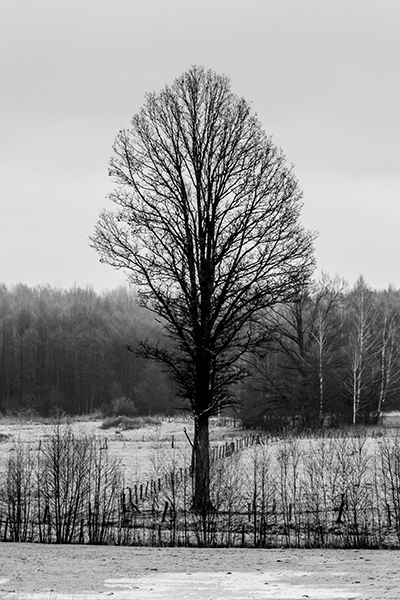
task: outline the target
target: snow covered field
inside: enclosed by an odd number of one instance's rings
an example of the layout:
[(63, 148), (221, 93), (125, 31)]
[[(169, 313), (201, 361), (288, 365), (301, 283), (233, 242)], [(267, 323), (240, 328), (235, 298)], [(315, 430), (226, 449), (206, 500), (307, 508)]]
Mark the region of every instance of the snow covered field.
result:
[[(235, 600), (244, 599), (299, 600), (304, 598), (319, 599), (400, 600), (400, 551), (380, 550), (306, 550), (169, 548), (0, 543), (0, 600), (94, 600), (109, 598), (116, 600)], [(95, 434), (106, 438), (111, 453), (119, 457), (129, 476), (149, 471), (158, 449), (174, 444), (184, 448), (188, 445), (184, 429), (191, 435), (192, 425), (190, 421), (164, 421), (161, 425), (126, 431), (100, 429), (100, 421), (88, 421), (72, 423), (74, 431)], [(51, 434), (53, 425), (34, 421), (30, 423), (4, 419), (0, 421), (0, 469), (13, 451), (14, 440), (20, 439), (30, 444), (34, 450), (44, 436)], [(224, 443), (243, 433), (228, 427), (214, 427), (211, 436), (212, 444)]]
[(5, 600), (94, 600), (109, 598), (116, 600), (250, 600), (300, 600), (306, 598), (317, 600), (341, 599), (378, 600), (398, 600), (400, 596), (400, 551), (394, 551), (214, 549), (176, 548), (67, 546), (3, 543), (0, 546), (0, 599)]
[[(193, 438), (193, 423), (191, 419), (174, 419), (162, 420), (159, 425), (147, 425), (139, 429), (127, 429), (117, 428), (101, 429), (102, 420), (70, 420), (69, 424), (75, 434), (81, 434), (94, 435), (106, 441), (111, 454), (119, 459), (127, 481), (136, 477), (146, 479), (152, 470), (158, 453), (170, 449), (172, 445), (181, 448), (183, 453), (188, 455), (188, 462), (190, 462), (190, 447), (184, 431), (185, 428), (189, 436)], [(7, 458), (18, 440), (28, 443), (32, 450), (36, 450), (39, 444), (39, 440), (54, 433), (54, 423), (50, 420), (43, 421), (37, 420), (26, 421), (15, 418), (0, 418), (0, 471), (4, 466)], [(241, 429), (228, 426), (217, 426), (214, 422), (210, 435), (211, 444), (216, 445), (233, 439), (244, 434)]]

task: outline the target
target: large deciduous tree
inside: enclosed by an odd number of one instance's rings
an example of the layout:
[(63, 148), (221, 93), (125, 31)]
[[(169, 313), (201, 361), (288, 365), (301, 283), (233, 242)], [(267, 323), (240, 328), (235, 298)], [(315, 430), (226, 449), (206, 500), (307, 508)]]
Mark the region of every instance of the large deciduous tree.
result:
[(202, 68), (194, 67), (160, 92), (146, 95), (144, 105), (132, 119), (130, 129), (118, 132), (109, 171), (118, 186), (109, 198), (117, 206), (113, 212), (103, 211), (91, 241), (104, 262), (127, 271), (130, 280), (139, 287), (141, 301), (163, 321), (170, 341), (167, 347), (142, 347), (148, 356), (162, 360), (168, 367), (182, 394), (189, 402), (194, 420), (194, 482), (193, 509), (205, 512), (210, 506), (209, 465), (209, 417), (231, 402), (232, 385), (244, 376), (242, 356), (260, 344), (265, 333), (261, 318), (263, 311), (275, 303), (292, 300), (308, 279), (313, 269), (312, 235), (303, 230), (299, 222), (302, 195), (295, 177), (283, 154), (264, 132), (247, 102), (233, 93), (228, 78)]

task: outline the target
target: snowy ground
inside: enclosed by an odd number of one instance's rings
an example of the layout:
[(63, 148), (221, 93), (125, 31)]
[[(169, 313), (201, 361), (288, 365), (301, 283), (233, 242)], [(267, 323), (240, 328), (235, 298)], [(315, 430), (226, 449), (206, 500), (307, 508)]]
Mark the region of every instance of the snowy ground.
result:
[(400, 600), (400, 551), (306, 550), (211, 549), (173, 548), (66, 546), (0, 543), (0, 599), (5, 600), (106, 600), (220, 600), (259, 599), (287, 600), (314, 599)]
[[(0, 543), (0, 600), (193, 600), (299, 600), (305, 598), (324, 600), (334, 599), (355, 600), (400, 600), (400, 551), (211, 549), (175, 548), (68, 546), (4, 543)], [(192, 422), (166, 422), (162, 426), (130, 431), (99, 430), (100, 422), (73, 423), (74, 430), (107, 437), (111, 453), (121, 459), (122, 465), (131, 478), (139, 472), (146, 473), (151, 467), (150, 457), (175, 443), (187, 451), (188, 444), (183, 427), (192, 435)], [(3, 440), (0, 444), (0, 470), (12, 452), (15, 440), (20, 439), (29, 443), (33, 449), (38, 448), (39, 438), (51, 434), (52, 425), (36, 422), (26, 423), (0, 419), (0, 431)], [(229, 441), (241, 431), (214, 427), (212, 431), (212, 443)]]
[[(172, 444), (181, 451), (189, 465), (191, 448), (184, 431), (186, 429), (189, 438), (193, 438), (193, 420), (176, 419), (164, 420), (158, 425), (146, 426), (140, 429), (124, 430), (115, 427), (105, 430), (101, 428), (102, 420), (91, 420), (85, 421), (71, 420), (69, 424), (76, 435), (82, 434), (93, 435), (106, 441), (111, 455), (117, 457), (121, 464), (127, 482), (136, 480), (145, 481), (150, 477), (156, 461), (172, 448)], [(0, 471), (4, 469), (7, 457), (13, 453), (15, 443), (21, 441), (28, 444), (32, 450), (37, 450), (40, 440), (50, 436), (54, 433), (54, 424), (50, 420), (46, 421), (35, 420), (29, 421), (20, 420), (16, 418), (0, 418)], [(212, 424), (210, 435), (210, 442), (214, 446), (244, 435), (243, 431), (239, 428), (217, 425), (215, 420)]]

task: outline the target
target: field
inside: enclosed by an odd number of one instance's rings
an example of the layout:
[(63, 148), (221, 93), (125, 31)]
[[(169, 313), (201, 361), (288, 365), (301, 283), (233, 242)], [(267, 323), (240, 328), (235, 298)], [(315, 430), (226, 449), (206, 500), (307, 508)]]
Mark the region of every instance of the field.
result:
[[(116, 458), (120, 463), (127, 485), (136, 480), (145, 481), (150, 478), (162, 457), (172, 449), (178, 450), (183, 460), (190, 464), (190, 444), (185, 433), (191, 438), (193, 437), (193, 424), (190, 418), (178, 418), (171, 419), (163, 418), (153, 418), (154, 423), (147, 424), (145, 419), (141, 427), (126, 430), (123, 425), (106, 429), (102, 428), (103, 420), (93, 420), (67, 419), (61, 423), (68, 426), (76, 436), (88, 435), (94, 436), (105, 443), (110, 451), (110, 455)], [(0, 422), (0, 471), (3, 470), (7, 459), (15, 451), (15, 443), (21, 442), (28, 445), (32, 450), (37, 450), (40, 441), (49, 438), (54, 432), (55, 423), (52, 419), (42, 420), (23, 420), (16, 418), (2, 418)], [(243, 431), (234, 425), (233, 419), (226, 419), (220, 420), (214, 419), (211, 426), (210, 437), (210, 444), (216, 448), (245, 435)]]
[(97, 600), (108, 598), (116, 600), (303, 600), (308, 598), (314, 600), (398, 600), (400, 596), (399, 565), (400, 555), (398, 551), (324, 550), (211, 549), (185, 548), (110, 547), (41, 545), (9, 543), (0, 545), (0, 599), (5, 600)]
[[(99, 421), (72, 421), (66, 426), (76, 440), (84, 436), (95, 436), (96, 443), (121, 464), (125, 488), (136, 492), (140, 513), (123, 515), (130, 525), (119, 525), (120, 543), (140, 543), (141, 547), (106, 545), (0, 543), (0, 598), (23, 600), (100, 598), (109, 595), (118, 600), (157, 598), (235, 599), (244, 598), (348, 598), (400, 598), (398, 573), (399, 550), (376, 550), (372, 548), (398, 548), (400, 486), (398, 481), (400, 453), (396, 434), (340, 436), (306, 439), (278, 439), (260, 440), (255, 434), (243, 440), (244, 432), (228, 423), (213, 423), (211, 441), (214, 452), (214, 482), (213, 493), (218, 510), (205, 529), (193, 529), (193, 524), (182, 522), (179, 512), (187, 494), (185, 472), (190, 460), (190, 446), (185, 433), (192, 435), (191, 420), (163, 420), (158, 424), (130, 430), (120, 428), (102, 429)], [(22, 446), (35, 456), (41, 446), (54, 439), (54, 423), (5, 419), (0, 422), (0, 469), (3, 473)], [(236, 546), (213, 548), (176, 547), (186, 539), (198, 545)], [(11, 529), (4, 526), (6, 515), (3, 511), (0, 539), (9, 539)], [(43, 532), (51, 522), (43, 520)], [(171, 487), (171, 471), (176, 479)]]
[[(192, 423), (189, 419), (185, 420), (162, 420), (156, 425), (146, 425), (137, 429), (124, 429), (120, 427), (115, 427), (108, 429), (101, 429), (103, 421), (99, 420), (80, 420), (72, 419), (66, 422), (75, 435), (93, 435), (106, 443), (112, 456), (116, 457), (120, 462), (127, 482), (137, 478), (147, 479), (152, 471), (152, 459), (160, 446), (167, 447), (172, 446), (172, 441), (184, 451), (184, 447), (188, 445), (184, 432), (184, 427), (191, 434)], [(22, 421), (18, 419), (7, 418), (0, 421), (0, 446), (1, 450), (0, 463), (0, 469), (4, 466), (6, 459), (13, 451), (14, 443), (20, 441), (29, 444), (32, 449), (37, 449), (39, 441), (49, 437), (54, 432), (54, 423), (51, 419), (43, 421), (38, 420)], [(234, 435), (235, 431), (227, 427), (218, 427), (217, 431), (219, 437)], [(214, 440), (218, 437), (214, 432)]]

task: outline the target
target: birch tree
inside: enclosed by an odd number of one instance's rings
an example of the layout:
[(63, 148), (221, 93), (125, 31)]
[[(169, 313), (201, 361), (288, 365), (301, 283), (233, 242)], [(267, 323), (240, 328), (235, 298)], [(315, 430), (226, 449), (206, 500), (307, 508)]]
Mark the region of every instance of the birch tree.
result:
[(317, 358), (319, 391), (319, 400), (318, 421), (321, 426), (324, 421), (326, 405), (326, 370), (339, 362), (340, 350), (338, 340), (342, 325), (338, 314), (343, 306), (343, 294), (346, 287), (345, 281), (338, 277), (332, 279), (324, 273), (317, 284), (314, 299), (315, 304), (313, 321), (314, 325), (311, 335), (315, 341)]
[(349, 298), (350, 303), (349, 314), (350, 319), (349, 328), (348, 354), (350, 371), (350, 375), (346, 383), (351, 396), (352, 406), (352, 420), (353, 426), (358, 420), (361, 408), (367, 405), (371, 395), (371, 390), (374, 380), (374, 368), (376, 360), (377, 344), (376, 324), (378, 313), (373, 293), (364, 281), (363, 277), (359, 277)]
[(288, 408), (304, 426), (323, 424), (328, 402), (327, 399), (332, 397), (332, 391), (328, 389), (328, 379), (332, 379), (332, 372), (340, 368), (341, 354), (340, 347), (341, 339), (340, 310), (346, 285), (344, 281), (338, 277), (332, 278), (323, 273), (319, 281), (314, 282), (298, 296), (295, 302), (285, 305), (278, 305), (269, 312), (268, 318), (275, 333), (276, 347), (279, 353), (277, 372), (264, 374), (283, 398), (286, 396)]
[(378, 365), (378, 382), (379, 380), (377, 407), (376, 412), (377, 422), (380, 422), (382, 418), (382, 413), (389, 396), (394, 392), (398, 392), (400, 387), (399, 351), (400, 335), (399, 317), (398, 312), (393, 306), (389, 306), (387, 302), (381, 301), (379, 306), (378, 323), (378, 335), (377, 339), (378, 347), (377, 351)]

